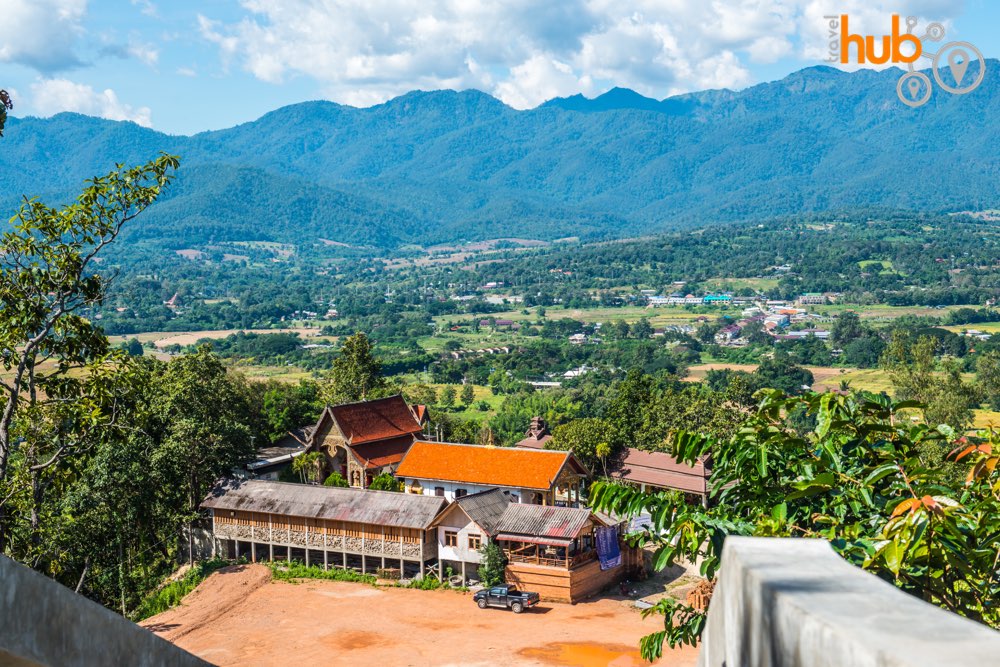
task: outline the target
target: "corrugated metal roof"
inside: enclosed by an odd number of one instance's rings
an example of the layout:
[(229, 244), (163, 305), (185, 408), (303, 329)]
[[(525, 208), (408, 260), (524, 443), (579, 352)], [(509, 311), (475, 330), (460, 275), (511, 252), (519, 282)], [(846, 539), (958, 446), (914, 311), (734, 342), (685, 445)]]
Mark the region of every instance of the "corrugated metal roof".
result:
[(395, 527), (425, 529), (448, 502), (444, 498), (391, 492), (319, 486), (256, 480), (228, 480), (217, 485), (202, 503), (202, 507), (223, 510), (258, 512), (308, 518), (314, 518)]
[(504, 512), (497, 526), (497, 531), (504, 534), (546, 537), (558, 539), (572, 539), (578, 537), (591, 515), (588, 509), (524, 504), (511, 504)]
[(493, 535), (501, 517), (511, 504), (510, 498), (497, 488), (458, 498), (455, 501), (473, 521), (485, 530), (489, 535)]

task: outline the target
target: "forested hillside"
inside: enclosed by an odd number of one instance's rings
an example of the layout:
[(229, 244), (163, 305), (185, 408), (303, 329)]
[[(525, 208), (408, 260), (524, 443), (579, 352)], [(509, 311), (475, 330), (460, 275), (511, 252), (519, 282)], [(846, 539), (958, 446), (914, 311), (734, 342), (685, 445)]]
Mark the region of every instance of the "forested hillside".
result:
[(812, 211), (851, 210), (869, 207), (936, 212), (996, 208), (1000, 130), (988, 121), (1000, 111), (1000, 87), (990, 75), (979, 89), (964, 97), (937, 93), (927, 106), (912, 110), (895, 100), (896, 70), (847, 73), (816, 66), (740, 92), (712, 91), (656, 101), (619, 88), (593, 100), (578, 97), (554, 100), (534, 110), (516, 111), (480, 91), (413, 92), (372, 108), (358, 109), (327, 102), (310, 102), (278, 109), (251, 123), (189, 137), (169, 136), (134, 125), (63, 113), (50, 119), (10, 118), (0, 159), (0, 206), (11, 213), (23, 193), (57, 201), (75, 190), (82, 180), (111, 167), (114, 162), (138, 163), (165, 149), (185, 160), (176, 187), (129, 233), (178, 247), (212, 241), (269, 241), (307, 245), (323, 239), (382, 247), (516, 236), (545, 239), (575, 236), (588, 240), (625, 236), (676, 227)]

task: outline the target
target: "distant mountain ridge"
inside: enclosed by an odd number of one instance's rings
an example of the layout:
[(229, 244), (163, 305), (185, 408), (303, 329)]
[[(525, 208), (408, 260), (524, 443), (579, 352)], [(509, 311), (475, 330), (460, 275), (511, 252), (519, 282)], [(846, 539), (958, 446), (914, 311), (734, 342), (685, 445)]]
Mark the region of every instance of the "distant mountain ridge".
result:
[(592, 239), (639, 234), (671, 227), (809, 212), (875, 207), (934, 211), (1000, 208), (1000, 106), (999, 61), (989, 60), (984, 83), (972, 93), (958, 97), (936, 89), (928, 105), (912, 110), (895, 99), (899, 70), (846, 72), (817, 66), (741, 91), (702, 91), (658, 101), (619, 87), (591, 100), (578, 95), (554, 99), (533, 110), (518, 111), (480, 91), (413, 91), (375, 107), (359, 109), (328, 102), (309, 102), (283, 107), (235, 128), (174, 137), (132, 124), (63, 113), (48, 119), (11, 118), (0, 146), (0, 205), (12, 213), (22, 193), (57, 202), (77, 191), (83, 179), (109, 170), (115, 162), (137, 163), (165, 150), (183, 157), (178, 182), (131, 233), (173, 245), (224, 240), (262, 240), (301, 243), (321, 238), (385, 247), (513, 236), (546, 239), (570, 236)]

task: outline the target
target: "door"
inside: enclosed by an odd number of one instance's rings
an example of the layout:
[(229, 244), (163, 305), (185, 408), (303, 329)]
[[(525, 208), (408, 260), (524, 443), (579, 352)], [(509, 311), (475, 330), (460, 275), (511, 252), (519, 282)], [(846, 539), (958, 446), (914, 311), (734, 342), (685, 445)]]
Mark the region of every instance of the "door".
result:
[(487, 601), (490, 606), (497, 606), (506, 607), (506, 589), (498, 587), (490, 589), (487, 597)]

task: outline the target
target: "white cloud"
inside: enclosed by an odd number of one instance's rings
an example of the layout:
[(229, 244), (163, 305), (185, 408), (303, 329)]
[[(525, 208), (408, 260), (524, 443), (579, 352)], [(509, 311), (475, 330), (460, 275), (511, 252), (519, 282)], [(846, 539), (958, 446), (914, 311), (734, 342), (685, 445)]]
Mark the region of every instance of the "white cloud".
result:
[[(532, 106), (555, 95), (599, 93), (617, 84), (653, 97), (703, 88), (740, 87), (753, 83), (748, 63), (772, 63), (785, 58), (799, 58), (802, 65), (818, 64), (826, 55), (823, 15), (830, 11), (828, 0), (557, 0), (541, 3), (534, 0), (423, 0), (240, 0), (246, 15), (231, 23), (200, 15), (198, 28), (202, 38), (217, 45), (225, 66), (245, 69), (261, 80), (277, 84), (302, 75), (317, 80), (331, 100), (367, 106), (414, 88), (481, 88), (516, 107)], [(856, 12), (859, 28), (882, 26), (892, 12), (948, 19), (961, 11), (961, 3), (948, 0), (838, 0), (837, 11)]]
[(188, 67), (179, 67), (176, 71), (177, 74), (182, 76), (189, 77), (197, 77), (197, 72), (194, 68)]
[(158, 62), (159, 58), (159, 50), (152, 44), (142, 42), (137, 36), (133, 35), (129, 40), (125, 50), (127, 55), (138, 60), (153, 68)]
[(4, 0), (0, 16), (0, 62), (23, 64), (45, 73), (77, 67), (81, 64), (74, 51), (77, 38), (83, 32), (82, 23), (86, 10), (86, 0)]
[(49, 116), (66, 110), (113, 120), (129, 120), (145, 127), (152, 127), (151, 112), (148, 107), (134, 108), (130, 105), (122, 103), (113, 90), (96, 91), (90, 86), (63, 79), (43, 79), (31, 85), (31, 112), (41, 116)]

